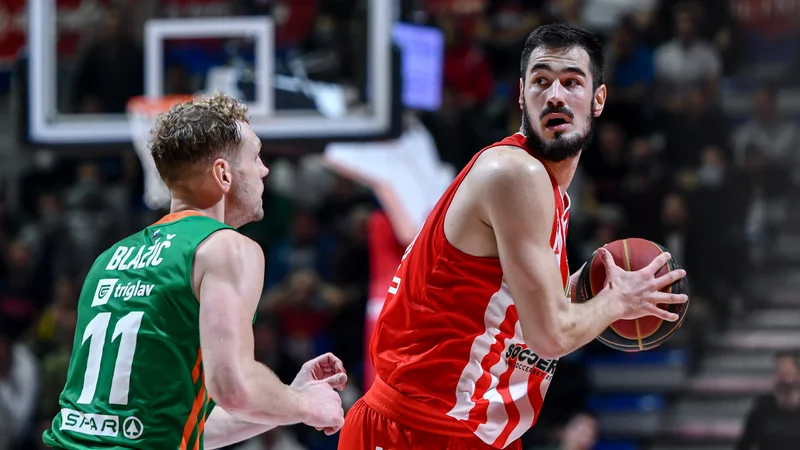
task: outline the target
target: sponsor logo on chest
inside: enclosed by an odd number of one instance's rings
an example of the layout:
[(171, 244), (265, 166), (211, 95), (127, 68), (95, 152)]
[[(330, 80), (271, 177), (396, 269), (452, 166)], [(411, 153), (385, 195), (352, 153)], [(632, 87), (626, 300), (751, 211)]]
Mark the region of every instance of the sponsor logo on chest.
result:
[(518, 370), (522, 370), (530, 373), (538, 377), (550, 380), (555, 372), (557, 364), (557, 360), (553, 359), (548, 359), (542, 358), (534, 352), (529, 349), (523, 344), (517, 344), (511, 343), (504, 355), (508, 364)]

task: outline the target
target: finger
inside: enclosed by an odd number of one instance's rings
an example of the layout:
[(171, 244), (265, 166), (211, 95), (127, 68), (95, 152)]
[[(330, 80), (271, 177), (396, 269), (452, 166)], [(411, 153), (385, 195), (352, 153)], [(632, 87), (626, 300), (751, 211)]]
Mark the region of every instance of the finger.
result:
[(334, 361), (334, 369), (338, 372), (345, 373), (346, 375), (346, 371), (343, 363), (339, 358), (334, 355), (330, 355), (333, 357)]
[(656, 289), (661, 290), (685, 277), (687, 272), (683, 269), (675, 269), (677, 270), (672, 270), (661, 276), (656, 279)]
[(688, 302), (688, 295), (684, 294), (676, 294), (661, 292), (655, 292), (647, 299), (653, 304), (682, 304)]
[(343, 362), (332, 353), (327, 353), (317, 358), (319, 359), (317, 367), (319, 370), (318, 379), (323, 379), (339, 373), (346, 373)]
[(334, 354), (329, 352), (323, 355), (324, 361), (327, 367), (332, 368), (335, 373), (346, 373), (343, 362)]
[(676, 322), (680, 317), (676, 314), (660, 308), (657, 305), (650, 304), (645, 308), (650, 314), (657, 317), (669, 322)]
[(606, 248), (601, 248), (597, 250), (598, 255), (600, 258), (606, 269), (607, 279), (610, 274), (613, 269), (618, 267), (615, 262), (612, 255)]
[(655, 275), (661, 268), (671, 260), (671, 256), (669, 252), (663, 252), (651, 261), (643, 270), (644, 271), (651, 275)]
[(343, 373), (339, 373), (324, 379), (323, 382), (327, 383), (332, 387), (341, 391), (345, 389), (347, 381), (347, 375)]

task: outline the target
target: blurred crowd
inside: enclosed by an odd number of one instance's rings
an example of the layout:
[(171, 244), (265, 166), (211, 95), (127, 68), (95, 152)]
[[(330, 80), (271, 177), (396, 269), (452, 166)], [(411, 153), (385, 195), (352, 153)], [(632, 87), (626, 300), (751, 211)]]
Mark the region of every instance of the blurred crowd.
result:
[[(598, 246), (623, 236), (638, 236), (661, 242), (691, 272), (693, 311), (684, 331), (693, 337), (692, 356), (702, 351), (702, 333), (725, 327), (729, 318), (747, 309), (742, 283), (748, 270), (762, 263), (763, 249), (769, 249), (784, 219), (787, 197), (798, 181), (798, 123), (778, 110), (778, 93), (793, 82), (788, 75), (800, 65), (796, 17), (758, 12), (746, 1), (647, 0), (626, 3), (603, 0), (497, 0), (459, 3), (459, 8), (445, 8), (453, 2), (409, 0), (401, 2), (401, 20), (439, 27), (445, 34), (444, 101), (440, 111), (418, 113), (433, 135), (442, 158), (460, 169), (477, 150), (519, 129), (519, 54), (526, 36), (536, 25), (556, 21), (575, 23), (597, 32), (606, 45), (609, 101), (570, 193), (573, 200), (569, 245), (570, 263), (576, 270)], [(7, 206), (11, 190), (0, 181), (0, 449), (41, 448), (40, 434), (56, 413), (73, 342), (77, 299), (84, 275), (95, 257), (111, 243), (155, 221), (162, 212), (146, 211), (141, 202), (142, 180), (135, 154), (102, 157), (36, 160), (21, 179), (14, 211)], [(346, 407), (359, 397), (369, 266), (364, 220), (380, 205), (368, 190), (326, 170), (319, 157), (289, 158), (264, 155), (271, 172), (264, 195), (265, 219), (241, 230), (262, 245), (267, 259), (266, 281), (255, 329), (256, 355), (288, 383), (305, 360), (331, 350), (344, 360), (352, 383), (344, 394)], [(353, 30), (363, 18), (363, 2), (357, 0), (295, 1), (233, 1), (241, 14), (276, 14), (276, 9), (309, 8), (316, 12), (304, 33), (280, 41), (282, 52), (316, 53), (330, 79), (354, 77)], [(123, 110), (126, 99), (141, 92), (141, 42), (118, 24), (113, 39), (93, 42), (77, 63), (73, 109), (88, 112)], [(564, 450), (589, 450), (597, 440), (597, 423), (586, 411), (585, 399), (591, 388), (582, 361), (585, 352), (603, 351), (594, 344), (560, 362), (539, 424), (525, 439), (531, 445)], [(249, 450), (319, 450), (335, 448), (337, 440), (301, 426), (275, 430), (238, 447)], [(167, 76), (168, 89), (178, 92), (194, 89), (184, 67), (173, 66)], [(737, 90), (753, 107), (735, 115), (727, 111), (722, 93)]]

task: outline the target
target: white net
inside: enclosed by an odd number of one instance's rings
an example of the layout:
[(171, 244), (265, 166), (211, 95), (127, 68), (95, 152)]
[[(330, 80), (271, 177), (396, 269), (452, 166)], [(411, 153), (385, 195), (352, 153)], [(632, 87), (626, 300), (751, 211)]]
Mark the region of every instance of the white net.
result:
[(150, 145), (151, 131), (161, 113), (165, 112), (176, 103), (190, 100), (192, 97), (182, 96), (170, 96), (156, 99), (149, 99), (142, 97), (137, 97), (128, 102), (127, 113), (128, 121), (130, 126), (133, 144), (143, 168), (144, 182), (144, 202), (149, 208), (154, 210), (168, 208), (171, 200), (170, 192), (160, 177), (150, 152)]

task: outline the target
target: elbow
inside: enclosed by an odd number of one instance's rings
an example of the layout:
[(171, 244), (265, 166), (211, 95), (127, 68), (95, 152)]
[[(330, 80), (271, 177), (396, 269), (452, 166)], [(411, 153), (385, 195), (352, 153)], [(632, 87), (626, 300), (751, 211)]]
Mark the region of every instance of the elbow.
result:
[(569, 338), (570, 334), (569, 327), (559, 326), (553, 326), (549, 327), (538, 325), (535, 333), (528, 334), (523, 332), (526, 341), (526, 345), (532, 350), (536, 352), (539, 357), (546, 359), (558, 359), (570, 353), (574, 350), (572, 343)]
[(209, 396), (215, 403), (228, 412), (241, 411), (247, 409), (248, 399), (247, 391), (241, 376), (237, 376), (233, 373), (228, 374), (215, 371), (206, 371), (205, 375), (206, 387)]
[(571, 353), (571, 348), (565, 339), (555, 336), (551, 336), (550, 338), (544, 339), (540, 342), (536, 342), (534, 346), (528, 346), (534, 348), (539, 356), (545, 359), (557, 359), (567, 355), (567, 354)]

